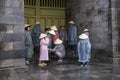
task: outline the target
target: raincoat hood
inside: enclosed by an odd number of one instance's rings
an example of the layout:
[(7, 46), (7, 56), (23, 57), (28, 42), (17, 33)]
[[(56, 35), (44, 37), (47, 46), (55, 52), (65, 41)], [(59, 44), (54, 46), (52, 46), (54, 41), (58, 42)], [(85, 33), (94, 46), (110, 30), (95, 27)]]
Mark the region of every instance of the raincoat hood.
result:
[(78, 37), (81, 39), (87, 39), (89, 37), (87, 35), (83, 33), (84, 34), (82, 34)]

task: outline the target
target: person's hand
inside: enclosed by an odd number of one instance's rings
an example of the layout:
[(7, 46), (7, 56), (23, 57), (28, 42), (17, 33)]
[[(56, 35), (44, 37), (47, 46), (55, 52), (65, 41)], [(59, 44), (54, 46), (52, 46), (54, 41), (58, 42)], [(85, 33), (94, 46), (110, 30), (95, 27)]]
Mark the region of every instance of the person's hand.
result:
[(48, 50), (51, 50), (49, 47)]

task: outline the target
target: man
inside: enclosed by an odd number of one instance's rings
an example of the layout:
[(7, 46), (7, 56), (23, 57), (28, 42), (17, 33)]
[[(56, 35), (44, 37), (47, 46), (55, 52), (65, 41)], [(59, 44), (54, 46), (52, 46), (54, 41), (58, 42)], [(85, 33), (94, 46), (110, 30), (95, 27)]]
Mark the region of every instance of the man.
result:
[(70, 48), (70, 53), (72, 54), (76, 52), (76, 48), (77, 40), (77, 28), (74, 22), (75, 21), (71, 21), (69, 22), (70, 26), (68, 30), (68, 44)]
[(42, 32), (41, 28), (40, 23), (38, 20), (33, 28), (33, 32), (32, 30), (33, 34), (33, 38), (34, 46), (34, 53), (35, 51), (34, 57), (35, 59), (33, 60), (38, 61), (39, 55), (39, 47), (40, 41), (39, 37), (41, 32)]

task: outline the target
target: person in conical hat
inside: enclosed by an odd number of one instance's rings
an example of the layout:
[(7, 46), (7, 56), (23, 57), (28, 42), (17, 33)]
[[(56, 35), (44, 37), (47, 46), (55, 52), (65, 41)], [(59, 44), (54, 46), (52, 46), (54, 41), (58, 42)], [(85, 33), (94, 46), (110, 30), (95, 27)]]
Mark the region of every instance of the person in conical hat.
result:
[(81, 35), (79, 37), (80, 41), (79, 39), (78, 45), (78, 49), (77, 47), (78, 51), (78, 58), (79, 56), (78, 62), (82, 63), (81, 64), (81, 66), (87, 66), (87, 64), (89, 61), (91, 57), (91, 52), (90, 54), (91, 50), (91, 44), (89, 40), (89, 30), (87, 29), (85, 29)]
[(39, 36), (41, 35), (39, 34), (43, 32), (41, 28), (40, 23), (38, 20), (35, 24), (35, 25), (32, 30), (32, 35), (34, 46), (34, 51), (35, 53), (33, 57), (34, 62), (36, 62), (36, 64), (39, 60), (39, 53), (40, 45), (39, 47), (40, 41)]
[(39, 64), (37, 64), (41, 67), (48, 65), (44, 62), (49, 60), (48, 54), (48, 50), (49, 38), (47, 38), (47, 35), (43, 33), (41, 33), (40, 37), (39, 37), (41, 41), (40, 42), (40, 51), (39, 60)]
[(62, 62), (62, 60), (65, 56), (65, 48), (63, 44), (62, 43), (63, 41), (59, 39), (56, 39), (54, 43), (55, 45), (56, 46), (52, 49), (48, 49), (51, 51), (55, 53), (55, 55), (57, 55), (59, 59), (57, 60), (60, 62)]
[(25, 38), (25, 59), (26, 65), (29, 65), (30, 62), (29, 62), (33, 55), (34, 54), (33, 49), (33, 45), (32, 41), (33, 43), (31, 34), (30, 30), (30, 26), (31, 27), (29, 24), (25, 24), (24, 28), (25, 26), (24, 30), (25, 28), (25, 36), (24, 34)]
[(74, 53), (76, 53), (77, 41), (77, 27), (73, 21), (68, 22), (70, 23), (70, 25), (68, 29), (68, 43), (70, 50), (70, 54), (74, 54), (75, 55)]

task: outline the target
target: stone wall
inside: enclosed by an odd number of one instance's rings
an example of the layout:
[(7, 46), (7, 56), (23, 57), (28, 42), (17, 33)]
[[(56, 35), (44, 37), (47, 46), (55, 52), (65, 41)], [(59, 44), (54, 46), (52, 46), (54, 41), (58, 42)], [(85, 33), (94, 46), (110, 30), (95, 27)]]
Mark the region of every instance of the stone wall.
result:
[[(68, 21), (72, 19), (76, 22), (76, 24), (78, 27), (78, 35), (82, 33), (82, 31), (86, 28), (90, 29), (90, 40), (92, 44), (92, 53), (93, 57), (99, 59), (103, 61), (112, 62), (114, 57), (118, 57), (117, 51), (115, 50), (116, 48), (116, 44), (118, 44), (117, 38), (118, 40), (117, 34), (118, 36), (116, 29), (115, 31), (116, 26), (117, 28), (116, 21), (120, 21), (119, 20), (115, 20), (116, 14), (114, 11), (116, 10), (116, 7), (113, 11), (113, 8), (112, 7), (116, 5), (117, 6), (119, 6), (117, 2), (114, 0), (113, 1), (109, 0), (73, 0), (69, 0), (67, 3), (67, 10), (66, 15), (68, 15), (67, 18)], [(114, 20), (114, 24), (113, 22)], [(115, 36), (117, 37), (114, 37)]]
[(15, 66), (24, 65), (24, 63), (22, 63), (24, 60), (24, 0), (1, 0), (0, 3), (0, 67), (4, 67)]

